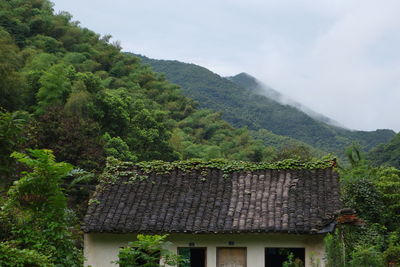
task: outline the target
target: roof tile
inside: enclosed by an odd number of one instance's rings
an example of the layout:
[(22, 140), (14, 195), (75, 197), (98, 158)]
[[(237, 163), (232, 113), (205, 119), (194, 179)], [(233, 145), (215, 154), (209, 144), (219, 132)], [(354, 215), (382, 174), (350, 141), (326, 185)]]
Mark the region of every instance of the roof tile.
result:
[[(218, 233), (239, 232), (267, 232), (312, 233), (316, 229), (320, 229), (328, 222), (333, 220), (335, 212), (340, 209), (338, 174), (331, 168), (312, 170), (268, 170), (252, 172), (234, 172), (226, 176), (223, 171), (215, 169), (197, 170), (186, 172), (176, 170), (168, 174), (162, 174), (150, 173), (146, 179), (130, 179), (124, 176), (119, 178), (115, 184), (104, 183), (98, 187), (94, 196), (100, 203), (93, 202), (88, 209), (83, 228), (85, 232), (150, 232), (154, 233), (169, 232)], [(134, 169), (140, 176), (140, 170)]]

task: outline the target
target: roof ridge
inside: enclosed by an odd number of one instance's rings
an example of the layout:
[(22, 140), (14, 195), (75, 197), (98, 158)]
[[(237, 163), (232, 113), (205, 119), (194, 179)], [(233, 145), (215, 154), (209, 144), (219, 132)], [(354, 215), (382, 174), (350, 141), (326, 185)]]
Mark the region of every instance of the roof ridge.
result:
[(252, 172), (257, 171), (261, 171), (269, 169), (286, 170), (307, 169), (311, 170), (316, 169), (324, 169), (336, 167), (336, 159), (332, 157), (326, 157), (319, 159), (314, 159), (306, 161), (295, 159), (288, 159), (276, 162), (259, 162), (239, 161), (220, 159), (206, 160), (194, 159), (168, 162), (159, 160), (138, 162), (136, 163), (119, 161), (113, 158), (107, 162), (107, 168), (112, 171), (125, 169), (126, 170), (139, 170), (146, 174), (152, 173), (163, 174), (167, 174), (173, 171), (179, 170), (185, 172), (192, 170), (198, 170), (217, 169), (223, 171), (224, 173), (241, 172), (247, 171)]

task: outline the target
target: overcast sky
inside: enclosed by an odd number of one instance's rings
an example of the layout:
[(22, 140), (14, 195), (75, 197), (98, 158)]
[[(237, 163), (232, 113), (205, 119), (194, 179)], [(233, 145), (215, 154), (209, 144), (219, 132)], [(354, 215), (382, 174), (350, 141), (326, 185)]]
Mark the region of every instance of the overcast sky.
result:
[(174, 59), (203, 66), (223, 76), (230, 76), (242, 72), (246, 72), (286, 95), (352, 129), (372, 130), (379, 128), (389, 128), (400, 132), (400, 0), (317, 0), (167, 0), (146, 0), (142, 1), (122, 0), (55, 0), (55, 9), (67, 11), (83, 26), (102, 34), (111, 34), (115, 40), (119, 40), (124, 51), (128, 51), (159, 59)]

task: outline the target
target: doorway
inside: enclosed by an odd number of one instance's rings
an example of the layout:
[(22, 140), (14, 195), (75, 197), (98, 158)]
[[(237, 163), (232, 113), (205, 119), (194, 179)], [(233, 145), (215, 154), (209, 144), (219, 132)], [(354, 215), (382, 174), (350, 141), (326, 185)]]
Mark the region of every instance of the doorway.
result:
[(301, 267), (301, 263), (302, 261), (304, 267), (305, 257), (305, 248), (265, 248), (265, 267), (282, 267), (283, 263), (288, 260), (289, 255), (293, 255), (293, 260), (298, 262)]
[(179, 265), (181, 266), (179, 267), (206, 267), (206, 248), (194, 247), (179, 247), (178, 250), (178, 254), (182, 256), (185, 259), (189, 261), (189, 263)]

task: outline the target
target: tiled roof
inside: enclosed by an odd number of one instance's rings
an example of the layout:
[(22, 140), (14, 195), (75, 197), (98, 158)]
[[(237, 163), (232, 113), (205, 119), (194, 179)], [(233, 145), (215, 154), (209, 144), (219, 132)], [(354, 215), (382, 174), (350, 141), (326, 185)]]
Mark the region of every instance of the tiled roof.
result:
[[(94, 197), (98, 201), (91, 201), (85, 220), (83, 231), (88, 232), (101, 232), (124, 233), (130, 232), (157, 233), (183, 232), (194, 233), (231, 233), (254, 232), (309, 233), (314, 233), (333, 221), (335, 212), (340, 209), (338, 174), (331, 168), (310, 170), (269, 170), (249, 172), (236, 172), (226, 175), (221, 170), (211, 169), (184, 172), (176, 170), (168, 174), (150, 174), (144, 179), (134, 179), (128, 176), (122, 176), (114, 183), (103, 183), (97, 189)], [(133, 174), (141, 172), (134, 170)]]

